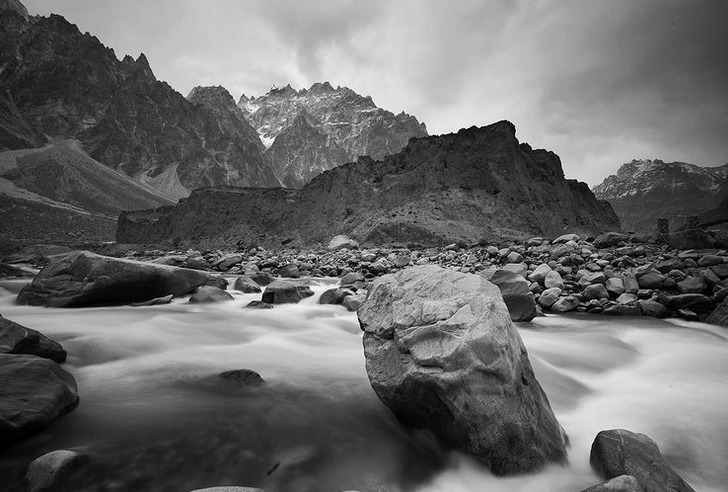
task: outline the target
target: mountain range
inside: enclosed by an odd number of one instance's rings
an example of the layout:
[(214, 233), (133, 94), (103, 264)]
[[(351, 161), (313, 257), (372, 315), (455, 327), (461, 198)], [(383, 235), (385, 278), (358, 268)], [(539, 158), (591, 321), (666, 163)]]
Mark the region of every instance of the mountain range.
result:
[(728, 164), (717, 167), (702, 167), (692, 164), (677, 162), (666, 163), (660, 160), (634, 160), (621, 166), (615, 175), (610, 176), (592, 190), (598, 198), (609, 202), (620, 219), (622, 226), (625, 230), (650, 233), (655, 231), (657, 218), (668, 218), (673, 229), (686, 221), (688, 217), (697, 216), (720, 205), (728, 196)]

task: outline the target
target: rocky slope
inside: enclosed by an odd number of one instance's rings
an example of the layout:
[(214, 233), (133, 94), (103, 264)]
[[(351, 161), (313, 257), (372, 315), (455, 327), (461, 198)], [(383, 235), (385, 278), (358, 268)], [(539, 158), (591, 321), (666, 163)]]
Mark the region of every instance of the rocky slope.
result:
[[(336, 234), (348, 234), (364, 244), (409, 243), (446, 244), (460, 240), (471, 243), (496, 238), (541, 235), (556, 236), (567, 230), (589, 233), (619, 228), (618, 220), (609, 206), (599, 202), (585, 184), (565, 179), (558, 156), (546, 150), (533, 150), (526, 144), (519, 144), (512, 123), (504, 121), (485, 127), (465, 129), (456, 134), (414, 139), (401, 152), (378, 161), (367, 158), (325, 172), (312, 180), (302, 190), (222, 188), (199, 190), (173, 208), (121, 214), (116, 240), (134, 243), (155, 242), (179, 238), (195, 244), (218, 245), (279, 244), (303, 244), (326, 243)], [(210, 218), (203, 223), (197, 219), (201, 216)]]
[(3, 14), (0, 20), (0, 67), (0, 149), (14, 149), (40, 145), (52, 138), (60, 137), (80, 140), (91, 157), (161, 191), (170, 198), (184, 197), (194, 188), (213, 185), (276, 186), (280, 184), (264, 162), (258, 137), (240, 122), (237, 126), (201, 101), (190, 102), (165, 83), (157, 80), (143, 54), (135, 60), (128, 56), (120, 60), (96, 38), (87, 33), (83, 34), (61, 16), (31, 17), (16, 0), (1, 0), (0, 4)]
[(671, 228), (675, 228), (689, 216), (695, 216), (719, 205), (722, 200), (728, 196), (728, 165), (711, 168), (678, 162), (666, 163), (659, 160), (633, 160), (632, 162), (622, 165), (615, 175), (610, 176), (592, 190), (597, 198), (609, 201), (625, 229), (635, 231), (651, 233), (655, 231), (656, 220), (662, 217), (670, 219)]
[(427, 135), (425, 125), (420, 123), (412, 116), (402, 113), (397, 115), (376, 106), (370, 97), (364, 97), (345, 87), (334, 88), (327, 82), (313, 84), (309, 89), (295, 90), (289, 85), (280, 89), (274, 88), (266, 95), (250, 98), (244, 95), (240, 98), (238, 105), (268, 148), (266, 155), (278, 177), (286, 187), (299, 188), (321, 172), (363, 156), (379, 159), (400, 151), (411, 137), (423, 137)]

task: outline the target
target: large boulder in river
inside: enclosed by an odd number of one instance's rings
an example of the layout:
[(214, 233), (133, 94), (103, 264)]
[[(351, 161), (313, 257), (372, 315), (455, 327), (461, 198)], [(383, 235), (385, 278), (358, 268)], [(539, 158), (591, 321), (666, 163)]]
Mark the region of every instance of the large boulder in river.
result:
[(2, 384), (0, 392), (0, 447), (27, 435), (43, 429), (53, 421), (76, 407), (79, 400), (75, 379), (55, 362), (32, 355), (20, 355), (0, 354), (0, 380)]
[(610, 479), (623, 475), (630, 475), (636, 478), (639, 483), (646, 492), (695, 492), (665, 461), (656, 443), (647, 436), (621, 429), (615, 429), (599, 432), (592, 445), (590, 457), (590, 464), (597, 474), (606, 479)]
[(283, 280), (276, 280), (267, 286), (262, 296), (262, 301), (266, 303), (273, 304), (297, 303), (303, 299), (311, 296), (315, 294), (308, 286)]
[(141, 302), (168, 295), (181, 296), (189, 293), (207, 282), (209, 274), (201, 271), (103, 256), (84, 251), (78, 251), (66, 255), (53, 257), (50, 264), (43, 268), (30, 284), (24, 287), (18, 295), (17, 299), (19, 304), (41, 305), (53, 307), (76, 307), (125, 304), (135, 302)]
[(362, 330), (367, 372), (372, 386), (379, 397), (403, 423), (412, 427), (429, 429), (447, 444), (473, 454), (496, 474), (503, 475), (536, 470), (549, 463), (565, 460), (566, 437), (555, 417), (545, 394), (535, 377), (524, 345), (511, 320), (498, 288), (479, 275), (464, 274), (434, 266), (417, 266), (375, 280), (358, 314)]
[(49, 359), (59, 363), (66, 361), (67, 353), (59, 343), (49, 338), (37, 331), (23, 326), (10, 320), (0, 316), (0, 354), (4, 353), (13, 354), (27, 354)]
[(507, 270), (499, 269), (493, 273), (489, 280), (498, 287), (511, 317), (512, 321), (531, 321), (537, 314), (536, 305), (533, 293), (529, 289), (530, 284), (522, 276)]

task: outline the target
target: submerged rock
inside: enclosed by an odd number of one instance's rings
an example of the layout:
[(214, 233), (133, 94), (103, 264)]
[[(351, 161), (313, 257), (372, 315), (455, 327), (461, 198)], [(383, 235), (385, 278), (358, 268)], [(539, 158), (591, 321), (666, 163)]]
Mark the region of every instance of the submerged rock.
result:
[(25, 479), (28, 485), (28, 492), (49, 492), (57, 489), (68, 476), (89, 461), (88, 455), (69, 450), (56, 450), (41, 456), (30, 463), (25, 475)]
[(11, 354), (23, 354), (34, 355), (61, 363), (66, 360), (67, 353), (59, 343), (49, 338), (37, 331), (23, 326), (8, 319), (4, 318), (0, 314), (0, 354), (4, 353)]
[(630, 475), (636, 478), (646, 492), (661, 492), (665, 491), (680, 492), (695, 492), (665, 461), (656, 443), (647, 436), (620, 429), (600, 431), (592, 445), (590, 459), (590, 463), (598, 475), (606, 479), (611, 479), (623, 475)]
[(76, 407), (79, 400), (75, 379), (55, 362), (32, 355), (20, 355), (0, 354), (0, 379), (2, 386), (0, 393), (0, 445), (4, 445), (45, 428), (53, 421)]
[(473, 454), (496, 474), (503, 475), (536, 470), (549, 463), (565, 461), (567, 438), (555, 417), (545, 394), (535, 377), (523, 343), (511, 320), (498, 289), (481, 276), (460, 273), (433, 266), (420, 266), (376, 279), (358, 315), (362, 330), (367, 373), (373, 388), (381, 400), (405, 425), (428, 429), (449, 445)]
[(209, 275), (200, 271), (102, 256), (84, 251), (80, 251), (61, 256), (53, 257), (50, 264), (41, 270), (31, 283), (23, 288), (18, 295), (17, 300), (19, 304), (40, 305), (52, 307), (77, 307), (125, 304), (135, 302), (141, 302), (169, 295), (182, 296), (207, 282)]

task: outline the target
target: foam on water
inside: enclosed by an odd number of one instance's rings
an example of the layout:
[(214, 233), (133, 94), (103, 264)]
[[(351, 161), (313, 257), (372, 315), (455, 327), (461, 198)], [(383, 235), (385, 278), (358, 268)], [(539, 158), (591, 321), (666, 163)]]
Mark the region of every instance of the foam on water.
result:
[[(223, 304), (193, 305), (180, 298), (165, 306), (56, 309), (13, 305), (17, 285), (0, 284), (0, 314), (59, 340), (70, 353), (66, 368), (77, 378), (82, 405), (47, 430), (0, 455), (0, 474), (17, 478), (26, 462), (54, 448), (83, 448), (94, 458), (74, 490), (138, 490), (181, 491), (221, 484), (257, 485), (272, 491), (410, 490), (429, 491), (579, 491), (599, 481), (588, 465), (590, 446), (598, 431), (617, 427), (647, 434), (657, 442), (672, 465), (699, 491), (720, 491), (728, 481), (728, 411), (728, 338), (725, 330), (699, 323), (667, 322), (644, 318), (617, 318), (586, 316), (548, 316), (519, 326), (535, 371), (571, 441), (568, 466), (553, 466), (534, 475), (498, 479), (470, 458), (444, 450), (426, 433), (404, 429), (374, 395), (367, 379), (357, 317), (340, 307), (317, 305), (317, 297), (332, 284), (323, 281), (313, 286), (317, 295), (296, 305), (286, 305), (267, 310), (244, 309), (245, 304), (261, 295), (232, 292), (235, 300)], [(242, 368), (255, 369), (268, 383), (261, 389), (246, 389), (225, 384), (215, 376), (222, 371)]]

